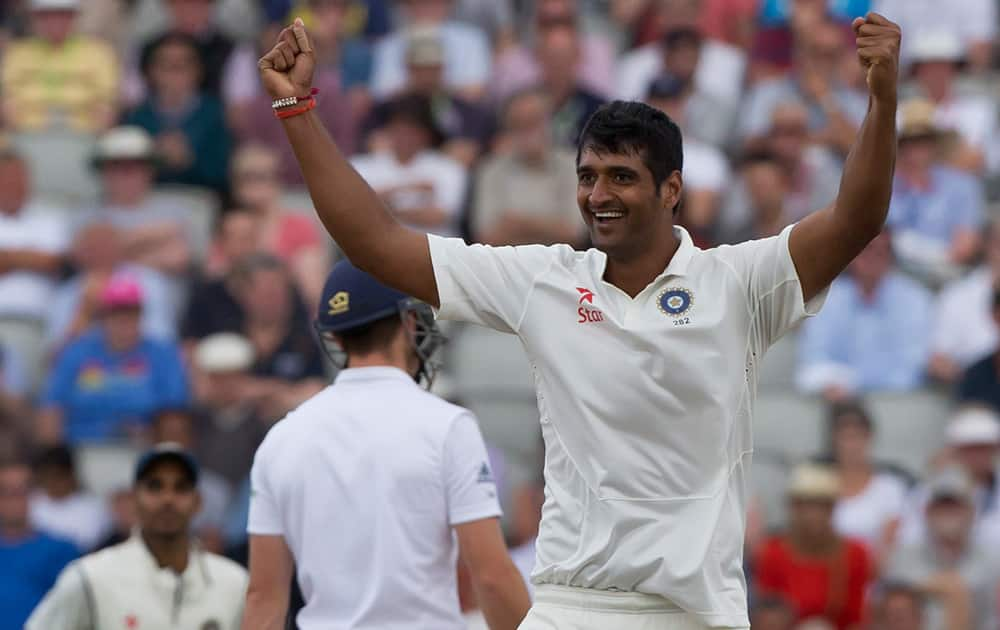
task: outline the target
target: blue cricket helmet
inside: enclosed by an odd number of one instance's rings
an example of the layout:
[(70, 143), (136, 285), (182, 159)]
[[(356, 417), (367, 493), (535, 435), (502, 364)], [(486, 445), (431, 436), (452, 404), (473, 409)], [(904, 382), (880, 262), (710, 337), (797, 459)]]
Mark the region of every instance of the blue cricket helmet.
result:
[(372, 276), (353, 265), (349, 260), (345, 259), (336, 264), (326, 280), (318, 310), (316, 324), (317, 330), (323, 332), (338, 333), (361, 327), (401, 312), (409, 297), (403, 293), (384, 285)]

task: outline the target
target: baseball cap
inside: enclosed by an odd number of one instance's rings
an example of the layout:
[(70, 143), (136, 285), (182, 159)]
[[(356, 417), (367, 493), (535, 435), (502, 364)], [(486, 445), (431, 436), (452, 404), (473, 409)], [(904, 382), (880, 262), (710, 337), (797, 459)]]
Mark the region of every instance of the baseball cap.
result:
[(197, 484), (199, 476), (199, 465), (193, 455), (179, 444), (172, 442), (164, 442), (155, 445), (139, 457), (136, 464), (134, 475), (134, 482), (138, 483), (155, 464), (168, 459), (179, 462), (183, 466), (190, 477), (192, 482)]
[(953, 447), (976, 445), (1000, 445), (1000, 419), (997, 414), (988, 409), (980, 407), (970, 407), (961, 410), (955, 415), (946, 428), (945, 433), (947, 444)]
[(840, 482), (837, 476), (830, 467), (809, 463), (800, 465), (794, 469), (787, 490), (788, 497), (792, 499), (821, 500), (835, 501), (838, 497), (840, 492)]
[(79, 7), (79, 0), (31, 0), (30, 5), (30, 10), (35, 11), (57, 11), (61, 10), (76, 11)]
[(968, 502), (973, 501), (973, 485), (971, 480), (962, 469), (955, 467), (950, 467), (941, 471), (932, 477), (927, 484), (928, 492), (928, 503), (944, 499), (960, 500)]
[(148, 132), (139, 126), (120, 126), (109, 130), (98, 139), (93, 158), (95, 165), (99, 165), (104, 162), (116, 160), (141, 160), (150, 161), (154, 159), (155, 153), (154, 141)]
[(356, 267), (348, 260), (344, 259), (336, 264), (326, 280), (318, 310), (316, 325), (318, 331), (336, 333), (358, 328), (398, 313), (408, 296), (383, 284), (369, 274)]
[(251, 342), (243, 336), (236, 333), (227, 332), (210, 335), (201, 340), (194, 349), (194, 365), (200, 370), (207, 373), (216, 373), (239, 372), (247, 370), (252, 366), (255, 359), (255, 351)]
[(408, 31), (406, 39), (406, 62), (411, 65), (420, 66), (441, 66), (445, 60), (443, 43), (439, 32), (436, 28), (418, 27)]
[(100, 293), (100, 304), (104, 309), (133, 308), (138, 308), (142, 306), (143, 298), (143, 293), (141, 285), (131, 275), (119, 274), (111, 277)]

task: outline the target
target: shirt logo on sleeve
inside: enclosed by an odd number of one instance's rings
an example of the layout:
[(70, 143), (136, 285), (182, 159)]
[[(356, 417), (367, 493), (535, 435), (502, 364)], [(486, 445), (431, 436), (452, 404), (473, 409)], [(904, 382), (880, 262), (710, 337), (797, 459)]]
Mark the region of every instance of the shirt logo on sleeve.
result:
[(477, 479), (477, 483), (494, 483), (493, 475), (487, 463), (483, 462), (479, 470)]
[(678, 318), (688, 312), (693, 303), (693, 296), (689, 289), (674, 287), (665, 289), (658, 297), (658, 301), (659, 310), (664, 314), (674, 318)]

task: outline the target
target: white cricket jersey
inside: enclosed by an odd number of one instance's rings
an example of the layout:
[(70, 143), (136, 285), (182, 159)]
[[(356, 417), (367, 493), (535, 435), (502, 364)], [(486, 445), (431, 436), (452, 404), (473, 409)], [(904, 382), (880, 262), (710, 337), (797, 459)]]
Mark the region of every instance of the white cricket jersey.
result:
[(707, 250), (697, 249), (684, 229), (674, 228), (682, 243), (665, 270), (633, 299), (603, 279), (607, 255), (594, 249), (579, 253), (564, 245), (493, 248), (428, 236), (443, 318), (467, 321), (518, 334), (532, 363), (545, 445), (545, 501), (538, 539), (534, 583), (660, 594), (711, 626), (748, 627), (742, 553), (757, 366), (764, 351), (801, 318), (818, 311), (823, 295), (804, 305), (801, 287), (788, 249), (790, 227), (777, 237)]
[(413, 630), (465, 630), (457, 594), (457, 547), (452, 526), (501, 515), (485, 446), (473, 414), (424, 391), (405, 372), (389, 366), (341, 370), (334, 383), (274, 425), (256, 454), (251, 474), (252, 491), (248, 524), (249, 534), (282, 536), (295, 556), (298, 579), (306, 604), (296, 619), (301, 630)]

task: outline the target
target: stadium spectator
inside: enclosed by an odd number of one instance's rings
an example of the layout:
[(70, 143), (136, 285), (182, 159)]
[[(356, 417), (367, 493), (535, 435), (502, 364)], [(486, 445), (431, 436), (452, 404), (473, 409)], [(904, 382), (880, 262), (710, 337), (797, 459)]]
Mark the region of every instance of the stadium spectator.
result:
[(947, 285), (938, 296), (931, 345), (933, 350), (929, 370), (939, 380), (946, 383), (953, 383), (961, 376), (962, 372), (997, 348), (999, 338), (994, 296), (996, 288), (1000, 288), (1000, 221), (994, 219), (986, 229), (984, 241), (985, 258), (982, 265), (965, 276)]
[(438, 30), (443, 41), (445, 56), (444, 64), (445, 80), (447, 85), (469, 100), (480, 100), (490, 79), (491, 57), (488, 38), (481, 30), (471, 25), (450, 19), (454, 0), (402, 0), (400, 3), (404, 20), (404, 27), (389, 34), (377, 43), (374, 52), (374, 67), (372, 79), (372, 90), (376, 98), (384, 99), (392, 96), (404, 88), (406, 81), (406, 65), (405, 60), (407, 29), (414, 27), (432, 27)]
[(653, 79), (665, 73), (681, 79), (691, 79), (697, 92), (729, 109), (735, 109), (741, 99), (747, 63), (745, 51), (716, 39), (704, 38), (697, 25), (704, 14), (700, 0), (655, 0), (649, 4), (653, 19), (643, 21), (655, 35), (652, 41), (639, 43), (639, 47), (621, 56), (616, 70), (617, 84), (615, 97), (626, 100), (639, 100), (644, 96), (646, 88)]
[(239, 270), (241, 264), (253, 254), (259, 253), (259, 223), (249, 211), (233, 210), (223, 215), (217, 223), (216, 235), (210, 248), (211, 253), (201, 282), (193, 288), (181, 326), (181, 336), (186, 346), (215, 332), (225, 330), (236, 325), (243, 317), (243, 311), (235, 296), (238, 292)]
[(186, 281), (185, 275), (192, 265), (191, 227), (187, 209), (154, 193), (157, 155), (153, 138), (142, 127), (122, 126), (109, 130), (99, 139), (94, 156), (94, 164), (100, 176), (102, 196), (99, 206), (84, 214), (81, 221), (83, 225), (94, 222), (107, 223), (118, 228), (124, 257), (127, 262), (156, 270), (172, 278), (174, 301), (180, 303)]
[(78, 273), (61, 283), (52, 297), (47, 318), (46, 347), (52, 351), (56, 351), (90, 329), (98, 320), (100, 313), (100, 296), (111, 277), (117, 273), (127, 273), (142, 287), (143, 301), (141, 328), (144, 335), (161, 340), (173, 339), (176, 334), (175, 297), (174, 288), (167, 277), (151, 268), (126, 262), (123, 241), (119, 230), (107, 223), (90, 223), (79, 231), (74, 244), (71, 259)]
[(23, 433), (27, 430), (26, 421), (30, 416), (29, 396), (32, 380), (21, 357), (15, 349), (9, 345), (0, 344), (0, 430), (12, 429), (17, 433)]
[(809, 130), (814, 137), (843, 154), (853, 138), (856, 130), (868, 109), (866, 93), (845, 82), (840, 73), (842, 59), (848, 49), (843, 29), (833, 22), (821, 20), (809, 28), (805, 28), (796, 38), (794, 70), (787, 76), (768, 79), (753, 85), (745, 97), (740, 117), (739, 134), (745, 145), (754, 146), (765, 139), (776, 107), (790, 100), (807, 103)]
[[(203, 548), (214, 553), (222, 553), (224, 548), (223, 537), (223, 528), (232, 494), (231, 486), (222, 476), (207, 468), (200, 471), (197, 488), (201, 498), (201, 505), (191, 524), (191, 528)], [(198, 452), (197, 441), (196, 417), (192, 411), (182, 408), (160, 410), (154, 417), (151, 434), (153, 443), (173, 443), (192, 453)]]
[(793, 471), (787, 492), (790, 513), (788, 533), (776, 536), (764, 543), (755, 560), (754, 571), (758, 593), (784, 596), (794, 607), (796, 619), (801, 621), (818, 616), (830, 620), (838, 630), (853, 628), (863, 620), (865, 591), (873, 575), (871, 558), (862, 543), (839, 536), (835, 531), (833, 521), (834, 505), (841, 491), (838, 478), (832, 469), (805, 463)]
[(444, 138), (434, 119), (431, 101), (423, 96), (414, 94), (399, 97), (393, 101), (386, 115), (386, 133), (388, 146), (375, 152), (354, 157), (352, 161), (353, 166), (375, 190), (401, 221), (415, 228), (446, 236), (456, 236), (467, 185), (467, 171), (461, 164), (437, 150)]
[[(482, 105), (463, 99), (447, 87), (444, 82), (444, 45), (438, 31), (432, 28), (415, 28), (408, 31), (406, 46), (407, 80), (403, 93), (422, 95), (430, 101), (436, 125), (445, 139), (441, 149), (445, 154), (468, 167), (472, 166), (485, 148), (492, 132), (493, 123), (490, 112)], [(373, 111), (367, 126), (376, 130), (385, 126), (393, 101), (380, 102)], [(377, 134), (374, 139), (370, 137), (368, 145), (377, 146)]]
[[(191, 38), (196, 44), (202, 70), (199, 80), (201, 89), (217, 98), (222, 97), (222, 87), (226, 74), (231, 68), (228, 63), (234, 50), (234, 42), (220, 30), (214, 19), (216, 0), (166, 0), (164, 4), (168, 10), (169, 25), (166, 32), (183, 34)], [(144, 68), (149, 62), (161, 38), (157, 36), (143, 45), (141, 49), (139, 65)]]
[(110, 515), (104, 500), (82, 488), (77, 472), (75, 458), (72, 451), (63, 444), (43, 449), (37, 456), (34, 463), (35, 492), (31, 495), (29, 513), (32, 524), (35, 528), (48, 534), (74, 542), (80, 551), (84, 553), (93, 549), (108, 532), (110, 525)]
[[(1000, 416), (985, 408), (971, 406), (961, 408), (950, 420), (945, 431), (945, 451), (940, 459), (945, 465), (950, 464), (959, 469), (972, 483), (970, 498), (973, 504), (975, 516), (973, 533), (977, 541), (985, 545), (994, 547), (1000, 543), (1000, 460)], [(926, 520), (924, 516), (929, 496), (934, 488), (923, 485), (914, 493), (904, 517), (899, 538), (906, 543), (914, 543), (926, 538)]]
[[(781, 188), (783, 192), (782, 214), (774, 217), (779, 228), (803, 218), (817, 208), (827, 207), (835, 198), (839, 187), (841, 173), (836, 159), (827, 148), (810, 140), (809, 133), (809, 113), (804, 104), (791, 99), (789, 101), (775, 106), (771, 113), (771, 120), (764, 139), (757, 143), (758, 149), (772, 153), (777, 160), (784, 182)], [(732, 229), (734, 225), (745, 224), (754, 220), (753, 209), (748, 205), (751, 199), (747, 191), (738, 184), (732, 188), (721, 218), (724, 228)], [(729, 242), (738, 242), (729, 237)]]
[(541, 78), (540, 69), (532, 51), (540, 32), (554, 25), (571, 25), (580, 30), (580, 61), (575, 72), (581, 85), (601, 96), (610, 96), (614, 91), (615, 52), (613, 43), (604, 29), (585, 29), (585, 11), (578, 0), (539, 0), (531, 4), (532, 14), (522, 30), (527, 31), (518, 43), (499, 50), (491, 75), (491, 82), (488, 87), (490, 99), (496, 103), (504, 103), (515, 93), (537, 84)]
[(874, 613), (872, 617), (873, 630), (926, 630), (924, 618), (925, 594), (915, 586), (905, 583), (885, 583), (878, 587), (875, 594)]
[(795, 618), (795, 613), (789, 604), (784, 598), (775, 596), (761, 596), (753, 599), (750, 611), (751, 624), (754, 630), (792, 630)]
[[(372, 51), (367, 41), (347, 34), (352, 12), (351, 0), (309, 0), (307, 5), (311, 14), (310, 31), (318, 56), (313, 85), (320, 91), (316, 110), (327, 126), (338, 145), (348, 155), (355, 153), (359, 140), (358, 125), (370, 111), (372, 98), (368, 87), (372, 70)], [(227, 117), (239, 142), (260, 142), (272, 147), (280, 154), (282, 182), (291, 186), (302, 186), (304, 182), (290, 145), (285, 141), (281, 123), (273, 115), (270, 97), (263, 91), (257, 78), (257, 60), (268, 50), (275, 40), (273, 29), (265, 29), (257, 40), (257, 46), (243, 45), (235, 52), (231, 71), (224, 76)]]
[(9, 144), (0, 145), (0, 316), (44, 319), (68, 247), (69, 234), (64, 223), (43, 204), (32, 198), (29, 167)]
[(949, 4), (949, 11), (941, 11), (937, 0), (872, 0), (872, 9), (898, 24), (902, 31), (910, 34), (901, 46), (901, 61), (905, 64), (911, 59), (921, 35), (930, 32), (949, 32), (958, 35), (972, 69), (982, 71), (988, 68), (993, 61), (994, 44), (997, 34), (997, 9), (994, 0), (963, 0)]
[(196, 382), (196, 416), (194, 441), (196, 454), (208, 469), (219, 475), (233, 488), (238, 487), (249, 474), (254, 453), (266, 434), (270, 423), (265, 421), (259, 412), (260, 396), (254, 389), (254, 381), (251, 371), (254, 361), (254, 348), (246, 338), (234, 333), (216, 333), (201, 340), (193, 349), (192, 358)]
[(313, 217), (286, 209), (283, 205), (282, 190), (279, 175), (279, 153), (265, 145), (255, 143), (242, 146), (235, 151), (232, 160), (232, 190), (235, 203), (252, 214), (257, 224), (256, 231), (259, 240), (257, 251), (272, 253), (286, 264), (307, 304), (311, 308), (318, 302), (325, 273), (330, 263), (329, 239), (325, 234), (321, 234)]
[(949, 31), (919, 33), (912, 45), (912, 60), (910, 71), (914, 79), (916, 91), (920, 96), (929, 100), (934, 105), (934, 119), (938, 127), (947, 137), (945, 152), (947, 162), (953, 166), (974, 173), (982, 173), (985, 167), (986, 148), (994, 139), (996, 132), (997, 107), (993, 100), (984, 95), (972, 94), (960, 91), (956, 83), (964, 58), (964, 49), (957, 34)]
[[(958, 385), (958, 398), (961, 402), (986, 404), (1000, 414), (1000, 347), (993, 352), (972, 365), (966, 370)], [(1000, 286), (994, 289), (992, 304), (992, 312), (994, 321), (1000, 327)]]
[(143, 297), (141, 285), (127, 274), (120, 274), (111, 278), (100, 292), (100, 326), (70, 343), (60, 354), (53, 367), (41, 403), (42, 409), (37, 422), (37, 438), (40, 443), (51, 444), (63, 441), (73, 445), (83, 442), (100, 442), (142, 437), (154, 412), (162, 407), (186, 404), (188, 397), (187, 377), (177, 348), (168, 342), (151, 339), (143, 335), (140, 326)]
[(896, 474), (880, 469), (872, 459), (872, 443), (875, 427), (866, 409), (858, 402), (847, 402), (832, 405), (829, 412), (830, 452), (840, 483), (840, 496), (834, 509), (834, 526), (838, 534), (866, 543), (872, 559), (880, 562), (893, 547), (908, 492), (907, 484)]
[(119, 64), (111, 47), (101, 40), (76, 33), (74, 26), (81, 0), (29, 0), (31, 36), (16, 39), (6, 46), (0, 68), (0, 99), (3, 122), (8, 129), (19, 131), (69, 130), (84, 133), (95, 133), (109, 126), (117, 113), (116, 99), (119, 81)]
[(793, 53), (796, 38), (823, 20), (824, 16), (844, 31), (854, 18), (866, 15), (870, 8), (870, 0), (762, 0), (757, 4), (756, 27), (752, 50), (756, 76), (786, 72), (791, 69), (794, 60)]
[[(509, 245), (535, 243), (582, 243), (582, 225), (576, 205), (576, 170), (575, 157), (571, 152), (553, 146), (551, 134), (551, 102), (545, 92), (532, 88), (512, 95), (502, 112), (502, 129), (509, 151), (489, 157), (480, 165), (476, 180), (472, 216), (472, 230), (476, 240), (493, 245)], [(509, 186), (511, 181), (519, 182), (516, 188)]]
[(541, 72), (540, 86), (547, 94), (552, 104), (552, 132), (557, 146), (570, 148), (575, 146), (580, 133), (590, 117), (606, 100), (582, 86), (576, 77), (575, 70), (580, 60), (579, 35), (572, 25), (554, 25), (540, 32), (535, 53)]
[(699, 139), (692, 131), (700, 126), (700, 105), (692, 92), (692, 83), (665, 74), (650, 83), (645, 102), (667, 114), (682, 130), (684, 165), (684, 197), (680, 211), (680, 222), (693, 233), (695, 240), (707, 235), (715, 224), (730, 176), (728, 163), (724, 154), (716, 147)]
[(979, 251), (984, 211), (984, 194), (981, 182), (972, 176), (944, 164), (939, 157), (941, 131), (934, 118), (934, 105), (925, 100), (916, 99), (905, 102), (900, 109), (899, 147), (888, 224), (893, 230), (893, 244), (902, 264), (926, 276), (933, 281), (956, 276), (962, 266), (970, 264)]
[(800, 368), (796, 378), (798, 385), (806, 391), (821, 392), (830, 399), (841, 399), (850, 393), (883, 390), (912, 390), (923, 384), (928, 355), (927, 331), (930, 327), (931, 294), (924, 288), (895, 269), (889, 232), (882, 232), (850, 265), (847, 272), (832, 283), (823, 312), (804, 324), (800, 347)]
[(55, 586), (31, 615), (25, 630), (69, 630), (82, 627), (104, 628), (117, 627), (152, 628), (180, 627), (239, 630), (247, 579), (246, 570), (231, 561), (201, 549), (193, 538), (191, 523), (200, 506), (201, 499), (196, 487), (199, 477), (198, 464), (190, 453), (173, 444), (158, 444), (140, 457), (135, 470), (134, 494), (139, 525), (136, 533), (126, 542), (87, 556), (69, 565), (60, 575)]
[(31, 490), (31, 469), (27, 464), (5, 453), (0, 462), (0, 611), (0, 630), (21, 630), (30, 613), (52, 586), (65, 565), (77, 557), (78, 551), (72, 543), (37, 531), (31, 526), (29, 516), (29, 498)]
[[(197, 42), (192, 36), (180, 33), (168, 33), (155, 40), (143, 65), (143, 74), (148, 86), (149, 95), (123, 118), (124, 124), (141, 127), (154, 137), (159, 164), (157, 182), (191, 185), (222, 191), (226, 186), (230, 140), (221, 102), (214, 96), (201, 90), (199, 83), (204, 71)], [(177, 2), (204, 2), (208, 0), (173, 0)]]
[(745, 154), (741, 159), (738, 177), (729, 186), (723, 208), (716, 225), (717, 241), (724, 243), (734, 243), (776, 235), (791, 222), (785, 206), (789, 187), (788, 180), (776, 155), (767, 151), (753, 151)]
[(987, 630), (997, 627), (997, 596), (1000, 579), (995, 547), (975, 541), (972, 535), (975, 511), (972, 482), (960, 468), (948, 468), (939, 473), (930, 481), (924, 517), (927, 535), (917, 542), (903, 546), (892, 556), (886, 570), (886, 579), (918, 585), (928, 598), (925, 609), (927, 630), (950, 630), (954, 628), (970, 628), (974, 630)]

